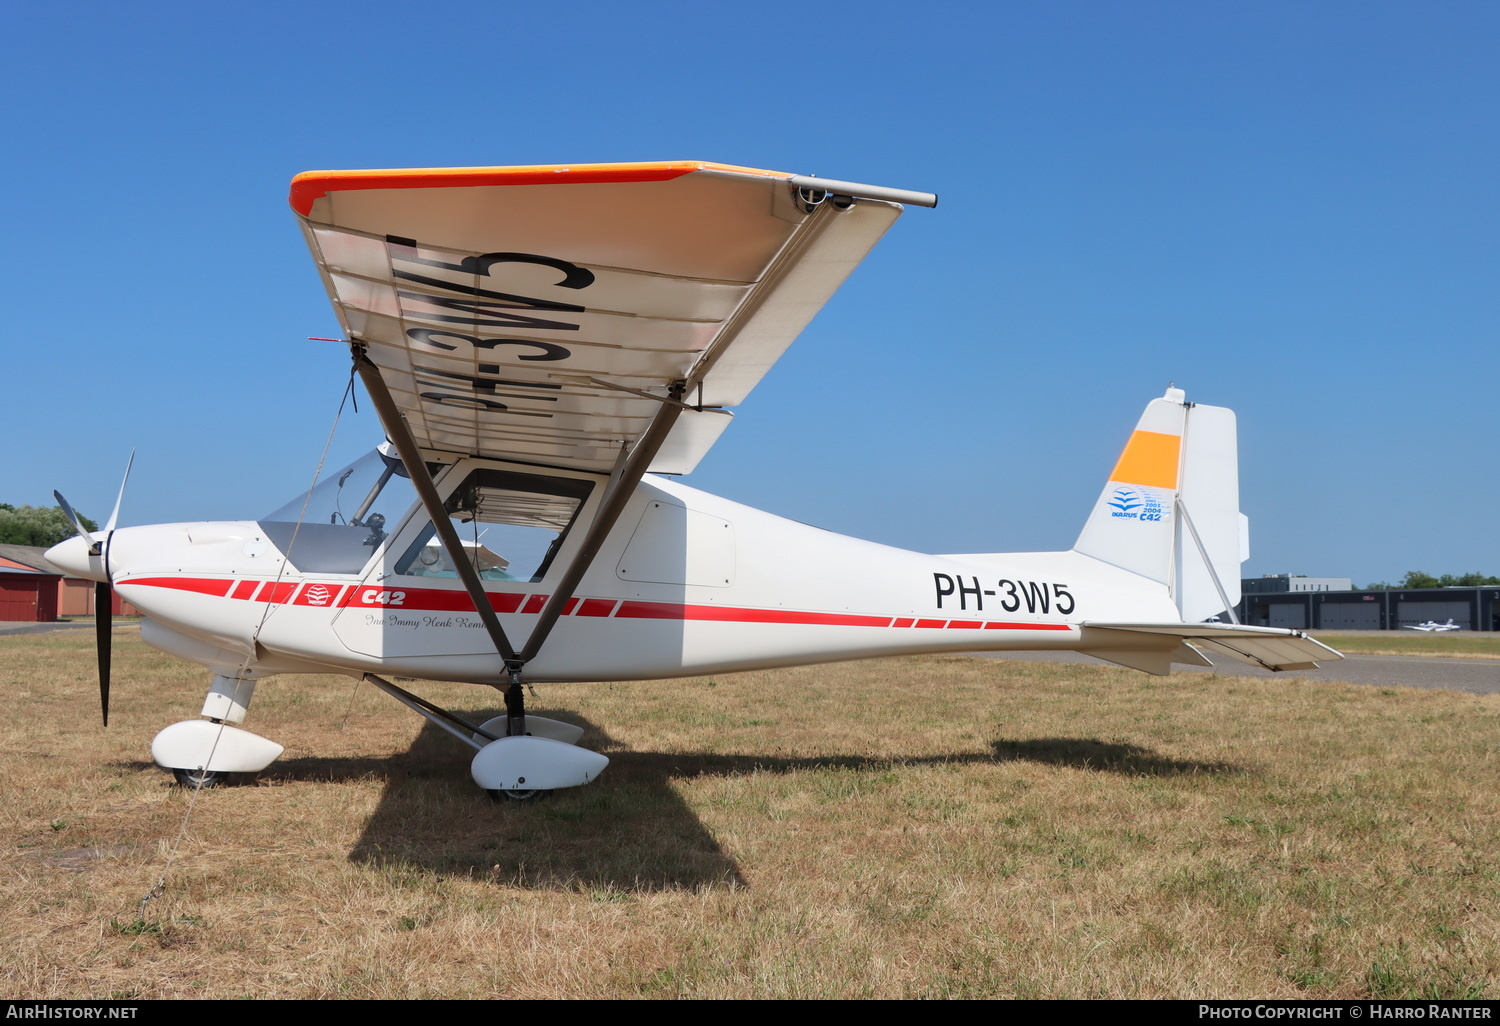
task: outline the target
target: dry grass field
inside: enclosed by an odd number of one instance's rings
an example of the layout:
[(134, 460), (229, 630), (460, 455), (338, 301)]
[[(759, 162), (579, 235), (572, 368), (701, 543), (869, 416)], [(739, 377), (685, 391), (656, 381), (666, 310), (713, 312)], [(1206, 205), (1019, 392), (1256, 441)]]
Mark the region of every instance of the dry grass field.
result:
[[(538, 686), (533, 711), (590, 725), (586, 742), (614, 760), (599, 782), (534, 805), (493, 803), (467, 779), (468, 750), (369, 687), (339, 678), (281, 678), (262, 683), (247, 726), (288, 746), (286, 755), (253, 784), (190, 794), (149, 764), (148, 742), (163, 724), (197, 715), (206, 675), (147, 648), (126, 628), (117, 639), (112, 726), (99, 727), (89, 633), (0, 639), (0, 683), (9, 706), (0, 753), (0, 838), (9, 851), (1, 889), (0, 992), (13, 997), (1224, 997), (1500, 997), (1500, 697), (1189, 674), (1159, 679), (1116, 668), (931, 657), (646, 684)], [(416, 685), (425, 696), (477, 716), (499, 709), (499, 694), (461, 685)], [(139, 902), (166, 869), (164, 890), (141, 911)]]

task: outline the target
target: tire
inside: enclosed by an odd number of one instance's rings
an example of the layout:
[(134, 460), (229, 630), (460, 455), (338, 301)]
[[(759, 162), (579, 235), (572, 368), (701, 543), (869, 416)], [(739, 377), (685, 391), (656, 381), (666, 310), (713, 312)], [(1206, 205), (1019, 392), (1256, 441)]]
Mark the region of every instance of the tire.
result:
[(222, 786), (228, 782), (230, 774), (226, 772), (179, 768), (172, 771), (178, 785), (186, 789), (193, 790)]

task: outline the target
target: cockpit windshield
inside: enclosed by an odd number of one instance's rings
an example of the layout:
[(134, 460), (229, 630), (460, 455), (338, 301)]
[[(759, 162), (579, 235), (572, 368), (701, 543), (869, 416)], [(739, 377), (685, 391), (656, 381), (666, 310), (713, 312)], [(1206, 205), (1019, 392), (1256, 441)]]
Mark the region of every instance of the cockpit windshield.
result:
[(357, 574), (386, 539), (386, 526), (397, 527), (416, 500), (416, 493), (394, 448), (387, 442), (261, 519), (258, 525), (301, 572)]

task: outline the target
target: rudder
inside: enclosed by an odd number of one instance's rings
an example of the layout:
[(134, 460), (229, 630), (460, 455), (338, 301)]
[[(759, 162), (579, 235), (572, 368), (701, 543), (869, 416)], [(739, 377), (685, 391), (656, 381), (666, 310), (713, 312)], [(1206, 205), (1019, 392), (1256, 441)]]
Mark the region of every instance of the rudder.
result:
[(1073, 549), (1166, 586), (1185, 622), (1196, 622), (1237, 605), (1240, 595), (1239, 564), (1247, 555), (1238, 503), (1236, 419), (1231, 410), (1187, 403), (1183, 390), (1171, 387), (1162, 398), (1151, 400), (1131, 435)]

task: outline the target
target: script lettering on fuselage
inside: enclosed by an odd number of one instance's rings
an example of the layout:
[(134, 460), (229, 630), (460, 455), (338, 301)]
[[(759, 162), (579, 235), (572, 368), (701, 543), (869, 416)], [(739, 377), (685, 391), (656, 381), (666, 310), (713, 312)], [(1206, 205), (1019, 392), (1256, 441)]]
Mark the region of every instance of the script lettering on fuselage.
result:
[(1076, 607), (1075, 599), (1064, 583), (1003, 579), (982, 582), (978, 576), (953, 575), (933, 572), (937, 608), (943, 610), (945, 599), (951, 604), (956, 597), (959, 610), (983, 612), (986, 598), (991, 600), (991, 611), (997, 607), (1005, 612), (1014, 613), (1023, 609), (1030, 614), (1055, 612), (1060, 615), (1070, 615)]
[(394, 278), (431, 291), (396, 289), (401, 314), (411, 320), (462, 326), (457, 328), (412, 327), (405, 332), (412, 341), (442, 353), (457, 351), (461, 343), (496, 354), (497, 362), (477, 364), (478, 375), (461, 374), (419, 364), (414, 365), (420, 397), (430, 403), (545, 418), (554, 416), (544, 409), (516, 409), (506, 399), (557, 402), (556, 396), (539, 393), (558, 390), (560, 385), (501, 377), (500, 354), (508, 355), (521, 362), (552, 362), (569, 360), (573, 350), (557, 342), (527, 337), (490, 336), (484, 329), (523, 334), (535, 331), (578, 331), (581, 325), (568, 315), (586, 312), (582, 305), (515, 294), (448, 279), (443, 272), (454, 272), (471, 280), (476, 276), (490, 278), (496, 265), (524, 264), (549, 268), (561, 275), (553, 286), (575, 290), (586, 288), (596, 280), (593, 272), (564, 260), (530, 253), (492, 253), (465, 257), (456, 261), (425, 253), (415, 240), (388, 235), (386, 242)]

